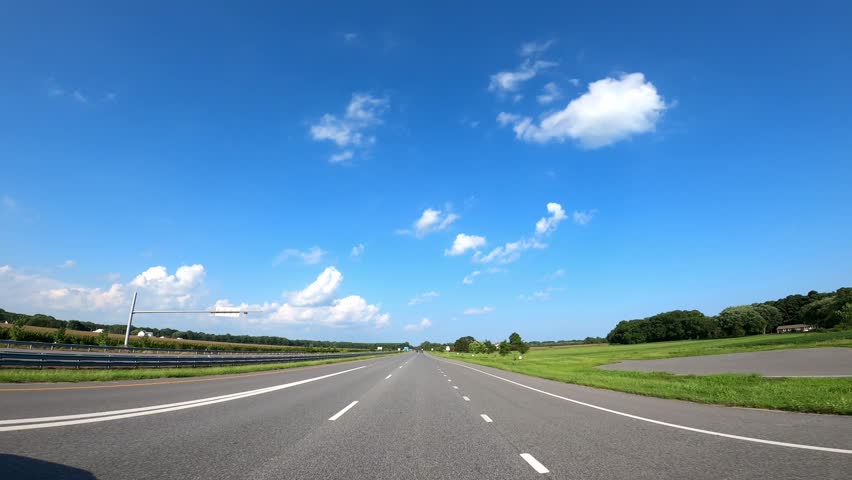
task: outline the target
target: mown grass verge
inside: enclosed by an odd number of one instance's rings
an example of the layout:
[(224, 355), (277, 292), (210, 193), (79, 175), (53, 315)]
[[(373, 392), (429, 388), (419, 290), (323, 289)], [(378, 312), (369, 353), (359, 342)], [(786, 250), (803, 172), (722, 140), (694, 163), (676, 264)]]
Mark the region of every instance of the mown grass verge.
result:
[(667, 342), (636, 345), (605, 345), (580, 348), (556, 348), (532, 350), (521, 360), (514, 360), (517, 354), (506, 356), (441, 353), (440, 356), (558, 381), (643, 395), (713, 404), (817, 413), (852, 415), (852, 378), (767, 378), (759, 375), (739, 374), (705, 375), (677, 375), (659, 372), (609, 371), (594, 367), (626, 360), (636, 360), (799, 348), (836, 347), (852, 347), (852, 331), (758, 336), (731, 339)]
[(160, 369), (153, 368), (103, 370), (99, 369), (46, 369), (42, 370), (32, 369), (0, 369), (0, 383), (64, 382), (82, 382), (153, 379), (158, 378), (191, 377), (232, 374), (268, 371), (362, 360), (381, 357), (387, 355), (371, 355), (358, 357), (316, 360), (297, 362), (248, 365), (205, 367), (166, 368)]

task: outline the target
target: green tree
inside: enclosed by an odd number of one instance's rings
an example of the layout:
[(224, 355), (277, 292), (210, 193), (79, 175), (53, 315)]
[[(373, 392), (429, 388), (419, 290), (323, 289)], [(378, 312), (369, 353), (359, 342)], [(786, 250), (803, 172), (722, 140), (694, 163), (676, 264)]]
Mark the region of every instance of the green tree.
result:
[(482, 353), (484, 349), (483, 344), (477, 341), (472, 341), (468, 346), (468, 352), (474, 354), (478, 353)]
[(66, 329), (64, 325), (55, 330), (54, 335), (54, 342), (57, 343), (65, 343), (66, 339)]
[(517, 332), (513, 332), (509, 338), (509, 342), (512, 350), (518, 351), (521, 355), (525, 353), (529, 350), (529, 345), (525, 343), (521, 337)]
[(491, 354), (495, 352), (496, 348), (493, 343), (489, 340), (484, 340), (483, 345), (484, 349), (484, 353)]
[(725, 336), (732, 337), (736, 337), (759, 334), (763, 333), (767, 323), (765, 319), (759, 314), (756, 308), (750, 305), (729, 307), (720, 312), (718, 319), (719, 328)]
[(106, 346), (110, 345), (108, 332), (105, 329), (98, 334), (97, 340), (97, 344), (101, 346)]
[(498, 351), (501, 356), (505, 356), (511, 353), (511, 348), (510, 344), (508, 340), (505, 340), (499, 343)]
[(840, 319), (838, 326), (845, 329), (852, 328), (852, 302), (845, 304), (841, 309), (836, 312), (837, 315)]
[(453, 351), (458, 352), (468, 352), (468, 347), (471, 343), (475, 341), (475, 338), (471, 336), (466, 336), (458, 339), (454, 342), (453, 347)]
[(24, 326), (25, 322), (22, 318), (14, 322), (10, 332), (10, 338), (13, 340), (24, 340)]

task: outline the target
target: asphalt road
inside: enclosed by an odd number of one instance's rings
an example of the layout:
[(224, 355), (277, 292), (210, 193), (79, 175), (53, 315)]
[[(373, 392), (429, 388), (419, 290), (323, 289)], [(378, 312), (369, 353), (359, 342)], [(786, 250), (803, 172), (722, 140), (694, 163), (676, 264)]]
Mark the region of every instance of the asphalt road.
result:
[(614, 370), (643, 371), (647, 372), (660, 371), (681, 374), (756, 373), (767, 376), (800, 376), (815, 377), (852, 376), (852, 348), (810, 348), (808, 349), (796, 349), (700, 356), (650, 360), (629, 360), (614, 364), (598, 367), (603, 369)]
[(9, 385), (0, 386), (0, 464), (3, 478), (129, 479), (152, 478), (209, 479), (213, 478), (308, 479), (412, 478), (417, 479), (522, 479), (526, 478), (607, 479), (619, 478), (846, 479), (852, 469), (852, 418), (707, 406), (580, 387), (412, 353), (391, 357), (236, 376), (112, 383)]

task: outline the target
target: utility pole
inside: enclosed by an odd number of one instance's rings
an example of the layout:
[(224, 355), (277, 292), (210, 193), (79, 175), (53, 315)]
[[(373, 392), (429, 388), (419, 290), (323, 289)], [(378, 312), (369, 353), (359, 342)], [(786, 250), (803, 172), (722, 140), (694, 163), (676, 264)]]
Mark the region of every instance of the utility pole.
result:
[(129, 346), (129, 336), (130, 334), (132, 321), (134, 313), (137, 296), (138, 292), (134, 291), (131, 304), (126, 330), (124, 342), (124, 346), (127, 347)]
[(248, 313), (260, 313), (262, 310), (244, 310), (231, 308), (227, 309), (201, 310), (135, 310), (136, 301), (138, 292), (136, 290), (133, 295), (128, 319), (124, 342), (124, 347), (129, 347), (129, 338), (134, 314), (192, 314), (207, 313), (215, 315), (213, 316), (235, 317), (242, 315), (248, 315)]

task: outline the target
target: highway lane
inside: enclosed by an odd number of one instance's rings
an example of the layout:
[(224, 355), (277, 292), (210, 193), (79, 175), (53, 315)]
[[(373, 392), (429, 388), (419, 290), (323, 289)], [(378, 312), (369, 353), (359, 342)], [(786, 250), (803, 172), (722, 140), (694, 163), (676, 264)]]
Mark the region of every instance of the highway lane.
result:
[(541, 393), (546, 392), (616, 411), (683, 426), (755, 438), (841, 449), (852, 449), (852, 418), (717, 407), (643, 397), (569, 385), (436, 358), (421, 353), (282, 371), (275, 375), (221, 378), (215, 381), (162, 384), (149, 380), (144, 387), (44, 390), (52, 385), (32, 386), (42, 390), (0, 391), (0, 419), (79, 413), (166, 404), (297, 383), (289, 387), (191, 408), (94, 423), (20, 431), (0, 431), (0, 471), (14, 473), (10, 478), (48, 478), (23, 474), (51, 472), (64, 478), (156, 478), (539, 478), (847, 478), (852, 468), (852, 455), (763, 444), (680, 429), (608, 412)]

